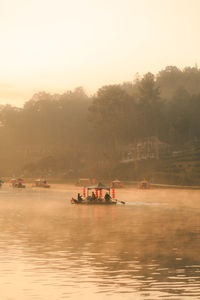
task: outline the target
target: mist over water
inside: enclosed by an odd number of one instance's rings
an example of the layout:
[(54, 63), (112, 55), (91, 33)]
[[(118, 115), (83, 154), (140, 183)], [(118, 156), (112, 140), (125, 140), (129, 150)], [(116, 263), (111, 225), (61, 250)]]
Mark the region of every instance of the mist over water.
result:
[(47, 190), (27, 188), (23, 190), (15, 190), (5, 185), (0, 189), (0, 230), (1, 234), (0, 245), (0, 295), (2, 300), (7, 299), (21, 300), (44, 299), (133, 299), (200, 299), (200, 220), (199, 191), (169, 190), (151, 190), (123, 189), (115, 191), (117, 198), (128, 203), (114, 207), (96, 206), (81, 206), (71, 205), (70, 199), (80, 191), (77, 187), (56, 185), (53, 189)]

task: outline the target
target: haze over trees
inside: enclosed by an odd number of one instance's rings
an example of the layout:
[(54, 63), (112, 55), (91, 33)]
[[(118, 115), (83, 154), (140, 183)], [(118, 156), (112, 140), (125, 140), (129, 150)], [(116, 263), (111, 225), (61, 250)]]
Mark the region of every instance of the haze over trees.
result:
[(112, 176), (116, 165), (120, 161), (122, 147), (138, 141), (146, 137), (155, 136), (161, 141), (175, 148), (182, 147), (191, 142), (200, 140), (200, 69), (196, 67), (188, 67), (182, 70), (174, 66), (168, 66), (157, 74), (148, 73), (141, 77), (137, 76), (133, 82), (126, 82), (120, 85), (102, 86), (94, 96), (88, 96), (83, 88), (78, 88), (73, 91), (68, 91), (63, 94), (50, 94), (46, 92), (40, 92), (36, 94), (20, 108), (9, 105), (1, 105), (0, 110), (0, 170), (2, 176), (12, 176), (12, 174), (31, 174), (35, 175), (61, 174), (67, 178), (84, 175), (89, 176)]

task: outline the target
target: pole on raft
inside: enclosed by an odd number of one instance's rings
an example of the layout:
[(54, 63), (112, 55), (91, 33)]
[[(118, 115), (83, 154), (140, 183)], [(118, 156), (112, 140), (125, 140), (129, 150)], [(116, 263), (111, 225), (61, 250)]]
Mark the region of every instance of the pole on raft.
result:
[(112, 198), (115, 199), (115, 189), (112, 189)]
[(86, 190), (84, 186), (83, 189), (83, 197), (86, 198)]
[(96, 198), (98, 199), (98, 189), (95, 189)]

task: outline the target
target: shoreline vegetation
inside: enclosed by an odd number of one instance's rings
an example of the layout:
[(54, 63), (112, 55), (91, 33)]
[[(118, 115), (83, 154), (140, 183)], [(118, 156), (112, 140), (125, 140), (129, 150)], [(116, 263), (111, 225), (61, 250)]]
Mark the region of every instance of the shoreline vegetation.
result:
[(143, 76), (137, 74), (133, 81), (125, 82), (121, 84), (104, 86), (99, 89), (95, 95), (89, 96), (81, 86), (72, 91), (68, 91), (63, 94), (52, 94), (45, 92), (38, 92), (20, 108), (9, 105), (0, 105), (0, 177), (49, 178), (57, 178), (63, 182), (75, 181), (79, 178), (101, 178), (106, 183), (116, 178), (125, 182), (136, 182), (145, 179), (153, 183), (155, 187), (159, 185), (195, 188), (200, 186), (200, 124), (199, 120), (200, 110), (200, 70), (197, 66), (180, 69), (175, 66), (169, 66), (156, 74), (148, 73)]
[[(200, 190), (200, 185), (182, 185), (168, 184), (154, 183), (150, 183), (150, 189), (171, 189)], [(51, 178), (47, 179), (48, 184), (52, 185), (65, 186), (71, 186), (75, 188), (76, 189), (81, 189), (85, 186), (88, 186), (86, 185), (78, 185), (76, 181), (72, 180), (67, 180), (67, 181), (60, 178)], [(122, 181), (122, 188), (113, 188), (117, 190), (133, 188), (140, 189), (139, 185), (141, 181)], [(25, 184), (32, 185), (35, 180), (35, 178), (25, 178)], [(98, 182), (102, 182), (106, 184), (104, 185), (110, 186), (110, 182), (99, 178)], [(2, 178), (5, 183), (5, 184), (9, 184), (9, 182), (10, 178), (5, 177), (7, 178)]]

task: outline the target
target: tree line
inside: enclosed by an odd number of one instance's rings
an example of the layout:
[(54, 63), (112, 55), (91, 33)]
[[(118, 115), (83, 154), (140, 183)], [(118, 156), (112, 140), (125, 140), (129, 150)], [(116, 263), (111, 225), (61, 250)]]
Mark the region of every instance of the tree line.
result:
[(9, 105), (1, 105), (0, 110), (0, 171), (2, 175), (27, 172), (35, 174), (50, 173), (61, 173), (69, 176), (75, 172), (75, 176), (82, 173), (96, 175), (103, 169), (111, 169), (120, 158), (120, 146), (127, 145), (149, 136), (156, 136), (162, 141), (170, 145), (179, 146), (194, 140), (200, 139), (200, 123), (199, 119), (200, 109), (200, 70), (197, 66), (193, 67), (188, 67), (182, 70), (174, 66), (168, 66), (157, 74), (148, 73), (143, 76), (136, 75), (132, 82), (126, 82), (122, 84), (110, 85), (101, 87), (95, 95), (90, 96), (80, 87), (62, 94), (50, 94), (46, 92), (40, 92), (36, 94), (20, 108)]

